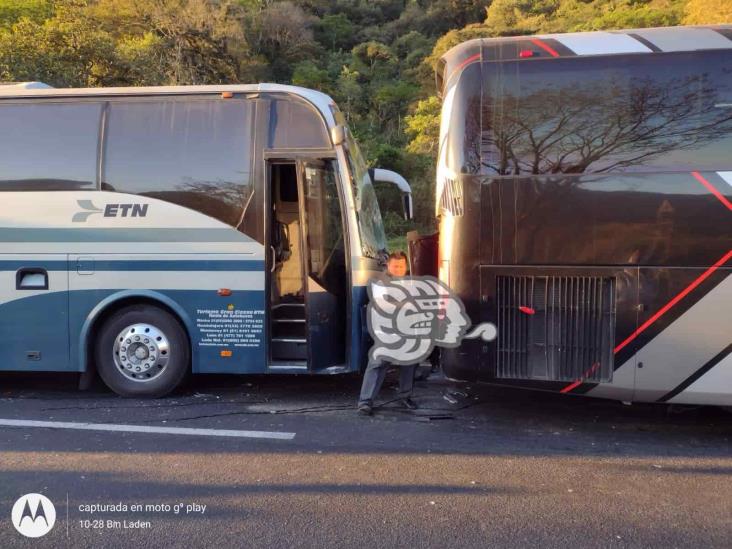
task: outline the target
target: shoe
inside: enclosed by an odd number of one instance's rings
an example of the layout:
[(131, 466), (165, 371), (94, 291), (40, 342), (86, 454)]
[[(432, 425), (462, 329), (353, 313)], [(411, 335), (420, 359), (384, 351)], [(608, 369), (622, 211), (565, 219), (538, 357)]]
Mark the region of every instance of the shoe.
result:
[(418, 405), (409, 397), (407, 397), (403, 399), (402, 398), (401, 402), (405, 407), (411, 410), (415, 410), (418, 409)]
[(371, 404), (364, 402), (358, 404), (358, 413), (361, 415), (365, 416), (369, 416), (373, 415), (373, 408)]

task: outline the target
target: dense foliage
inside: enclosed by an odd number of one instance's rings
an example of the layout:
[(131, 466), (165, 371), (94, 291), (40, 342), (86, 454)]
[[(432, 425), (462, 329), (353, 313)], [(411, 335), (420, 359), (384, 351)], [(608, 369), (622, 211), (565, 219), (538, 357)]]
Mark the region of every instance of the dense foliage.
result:
[[(263, 81), (290, 83), (318, 89), (331, 94), (345, 112), (371, 163), (400, 171), (413, 183), (417, 207), (417, 227), (429, 230), (433, 218), (432, 194), (433, 162), (439, 126), (439, 100), (434, 96), (432, 63), (451, 46), (472, 37), (670, 25), (732, 22), (732, 0), (466, 0), (0, 0), (0, 81), (40, 80), (55, 86), (93, 86), (228, 83)], [(390, 210), (396, 197), (382, 193), (388, 232), (396, 235), (411, 227)]]

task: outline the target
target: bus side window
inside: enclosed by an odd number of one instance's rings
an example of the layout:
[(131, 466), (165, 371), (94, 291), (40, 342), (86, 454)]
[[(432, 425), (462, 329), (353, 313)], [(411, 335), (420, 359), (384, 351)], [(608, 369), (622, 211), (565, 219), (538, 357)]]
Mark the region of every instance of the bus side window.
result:
[(112, 102), (110, 106), (104, 161), (103, 187), (112, 188), (118, 192), (154, 197), (195, 210), (235, 227), (239, 224), (245, 207), (253, 191), (251, 168), (253, 135), (253, 105), (251, 101), (233, 100), (179, 100)]
[(289, 97), (285, 100), (278, 99), (273, 101), (270, 113), (269, 148), (330, 148), (331, 144), (321, 116), (310, 106), (293, 97)]
[[(600, 62), (594, 57), (545, 59), (527, 62), (498, 63), (484, 70), (481, 132), (473, 132), (472, 144), (479, 140), (483, 173), (490, 175), (542, 175), (629, 172), (653, 172), (731, 169), (730, 157), (718, 154), (732, 143), (732, 117), (729, 110), (719, 108), (732, 93), (732, 59), (726, 50), (639, 56), (612, 55)], [(503, 69), (511, 65), (518, 67), (518, 71)]]
[(96, 163), (99, 124), (101, 113), (101, 103), (36, 103), (0, 105), (0, 119), (2, 126), (0, 133), (0, 191), (94, 190), (96, 186)]

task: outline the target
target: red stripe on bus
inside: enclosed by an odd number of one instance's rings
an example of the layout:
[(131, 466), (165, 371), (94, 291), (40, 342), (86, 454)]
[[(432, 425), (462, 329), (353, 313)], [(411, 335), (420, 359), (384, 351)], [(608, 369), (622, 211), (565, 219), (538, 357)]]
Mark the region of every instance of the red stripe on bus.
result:
[(453, 72), (454, 72), (461, 69), (468, 64), (474, 61), (479, 59), (482, 55), (479, 53), (471, 56), (462, 62), (455, 68)]
[[(625, 347), (670, 309), (698, 286), (719, 268), (732, 258), (732, 249), (721, 258), (688, 286), (678, 294), (659, 310), (613, 350), (613, 353), (616, 354)], [(581, 378), (563, 388), (560, 392), (565, 393), (569, 392), (579, 386), (589, 374), (585, 373)]]
[(690, 173), (701, 183), (718, 199), (730, 210), (732, 210), (732, 203), (723, 195), (707, 180), (698, 172), (695, 171)]
[(584, 380), (580, 379), (575, 381), (569, 385), (560, 390), (561, 393), (566, 393), (571, 391), (582, 384)]
[(710, 276), (721, 266), (727, 262), (732, 256), (732, 249), (721, 258), (688, 286), (678, 294), (644, 323), (625, 340), (614, 349), (614, 353), (616, 354), (650, 326), (652, 324)]
[(551, 47), (542, 41), (538, 39), (531, 39), (531, 42), (543, 49), (547, 52), (553, 57), (560, 57), (559, 53)]
[(569, 392), (577, 387), (582, 384), (584, 380), (592, 374), (599, 366), (599, 362), (596, 362), (578, 379), (564, 388), (559, 392), (564, 393)]
[(461, 70), (470, 63), (480, 59), (482, 53), (478, 53), (471, 56), (462, 62), (453, 70), (445, 81), (445, 86), (452, 79), (455, 74)]

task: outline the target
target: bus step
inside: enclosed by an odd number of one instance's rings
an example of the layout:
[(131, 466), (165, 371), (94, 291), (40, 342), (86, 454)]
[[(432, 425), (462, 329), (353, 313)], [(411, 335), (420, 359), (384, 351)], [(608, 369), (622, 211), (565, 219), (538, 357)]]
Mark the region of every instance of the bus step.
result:
[(307, 370), (308, 366), (306, 360), (272, 360), (269, 366), (269, 370), (280, 370), (287, 371), (291, 370), (298, 371)]
[(293, 338), (298, 339), (304, 339), (306, 336), (306, 323), (301, 323), (281, 322), (272, 324), (272, 330), (271, 332), (273, 340), (277, 340), (278, 338), (291, 339)]
[(273, 337), (271, 341), (271, 357), (272, 361), (280, 361), (307, 360), (307, 355), (308, 347), (305, 338), (287, 338)]
[(305, 322), (305, 313), (304, 304), (285, 304), (272, 307), (271, 319), (275, 322), (288, 320), (299, 321)]
[(304, 323), (307, 321), (303, 318), (276, 318), (272, 320), (272, 321), (276, 323)]

